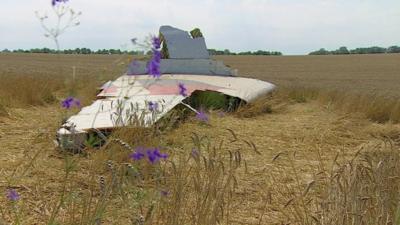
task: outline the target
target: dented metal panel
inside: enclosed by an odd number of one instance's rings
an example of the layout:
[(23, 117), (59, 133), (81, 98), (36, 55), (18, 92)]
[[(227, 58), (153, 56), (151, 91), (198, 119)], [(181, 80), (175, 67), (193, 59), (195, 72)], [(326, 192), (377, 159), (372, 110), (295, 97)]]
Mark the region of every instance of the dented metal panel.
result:
[[(99, 99), (95, 101), (92, 105), (82, 108), (78, 114), (70, 117), (64, 127), (73, 127), (78, 132), (85, 132), (91, 129), (108, 129), (127, 125), (134, 122), (133, 119), (139, 119), (143, 122), (142, 126), (150, 126), (195, 91), (216, 91), (230, 96), (237, 97), (247, 102), (250, 102), (258, 97), (271, 92), (276, 86), (267, 82), (247, 78), (235, 77), (228, 77), (196, 75), (163, 75), (161, 78), (155, 79), (147, 75), (130, 76), (124, 75), (115, 80), (114, 82), (108, 83), (98, 95)], [(159, 111), (155, 114), (149, 110), (149, 102), (156, 102), (159, 106)], [(180, 95), (179, 84), (183, 84), (187, 90), (187, 96)]]
[(115, 80), (109, 89), (105, 89), (97, 96), (101, 97), (105, 96), (114, 97), (128, 97), (144, 95), (179, 95), (179, 91), (178, 84), (181, 83), (185, 85), (188, 90), (188, 96), (194, 91), (199, 90), (203, 91), (207, 90), (220, 92), (232, 96), (237, 97), (247, 102), (251, 101), (260, 96), (270, 92), (276, 87), (273, 84), (255, 79), (239, 77), (212, 76), (188, 74), (166, 74), (157, 79), (155, 79), (147, 75), (124, 75)]
[[(93, 104), (83, 108), (78, 114), (71, 116), (63, 126), (64, 127), (73, 127), (76, 133), (86, 132), (92, 129), (110, 129), (130, 125), (138, 125), (146, 127), (152, 125), (168, 112), (185, 98), (179, 95), (159, 96), (161, 95), (154, 96), (150, 95), (144, 96), (145, 95), (128, 98), (109, 98), (96, 100)], [(157, 110), (153, 111), (149, 110), (149, 102), (156, 102), (159, 106)]]

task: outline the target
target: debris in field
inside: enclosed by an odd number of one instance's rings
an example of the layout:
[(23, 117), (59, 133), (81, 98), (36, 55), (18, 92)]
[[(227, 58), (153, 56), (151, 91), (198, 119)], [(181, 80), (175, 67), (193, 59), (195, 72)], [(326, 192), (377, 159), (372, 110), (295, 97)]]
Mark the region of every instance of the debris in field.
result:
[(210, 57), (206, 45), (204, 37), (197, 37), (195, 38), (189, 35), (189, 33), (185, 31), (169, 26), (161, 26), (160, 29), (160, 33), (165, 41), (168, 48), (168, 58), (173, 59), (209, 59)]
[[(96, 100), (90, 105), (82, 108), (78, 114), (71, 116), (57, 133), (57, 140), (61, 148), (66, 149), (80, 148), (88, 137), (89, 132), (102, 130), (109, 131), (114, 128), (130, 125), (148, 127), (155, 123), (178, 105), (182, 104), (195, 111), (196, 103), (191, 98), (200, 96), (207, 101), (219, 106), (224, 105), (228, 108), (234, 108), (234, 99), (246, 102), (252, 102), (258, 97), (269, 93), (275, 89), (275, 85), (259, 80), (234, 76), (234, 71), (227, 67), (223, 63), (210, 59), (205, 42), (199, 29), (192, 32), (196, 37), (190, 37), (189, 33), (169, 26), (161, 26), (160, 31), (162, 49), (169, 58), (162, 58), (160, 63), (161, 77), (155, 79), (147, 74), (146, 67), (148, 62), (140, 61), (130, 64), (127, 73), (113, 81), (109, 81), (102, 86)], [(149, 107), (149, 105), (157, 105), (157, 107)], [(184, 95), (182, 93), (184, 87)]]
[[(188, 32), (169, 26), (162, 26), (160, 29), (161, 40), (164, 41), (162, 51), (164, 57), (160, 63), (160, 72), (163, 74), (186, 74), (209, 75), (230, 76), (234, 74), (234, 71), (219, 61), (212, 60), (209, 55), (204, 38), (202, 37), (191, 37)], [(134, 75), (147, 74), (146, 67), (147, 69), (147, 62), (141, 61), (136, 61), (128, 67), (127, 74)]]

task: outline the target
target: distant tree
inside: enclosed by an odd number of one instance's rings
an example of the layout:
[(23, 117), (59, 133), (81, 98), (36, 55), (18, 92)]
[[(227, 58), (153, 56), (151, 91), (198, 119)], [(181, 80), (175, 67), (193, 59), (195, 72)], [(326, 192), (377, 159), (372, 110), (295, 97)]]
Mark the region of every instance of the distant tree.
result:
[(246, 52), (243, 54), (256, 55), (282, 55), (282, 53), (281, 52), (273, 51), (269, 51), (257, 50), (259, 51), (251, 52)]
[(241, 52), (237, 54), (239, 55), (252, 55), (252, 52), (248, 51), (246, 52)]
[(220, 50), (212, 49), (208, 49), (210, 55), (224, 55), (226, 52)]
[[(81, 48), (69, 49), (59, 50), (59, 51), (44, 47), (46, 48), (34, 48), (29, 50), (25, 50), (21, 49), (13, 50), (12, 52), (19, 53), (42, 53), (47, 54), (52, 53), (52, 54), (56, 53), (71, 54), (124, 54), (139, 55), (152, 54), (152, 51), (143, 52), (145, 51), (135, 51), (131, 50), (131, 51), (116, 49), (104, 49), (92, 50), (89, 48)], [(232, 52), (228, 49), (222, 50), (208, 49), (209, 55), (282, 55), (281, 52), (274, 51), (270, 51), (258, 50), (254, 52), (249, 51), (245, 52), (236, 53)], [(11, 52), (11, 51), (7, 49), (0, 51), (1, 52)]]
[(332, 52), (333, 54), (337, 54), (341, 55), (346, 54), (350, 54), (350, 51), (346, 48), (348, 47), (340, 47), (340, 48)]
[(279, 56), (283, 54), (282, 53), (277, 51), (273, 51), (272, 53), (271, 51), (271, 55)]
[(369, 48), (367, 52), (370, 53), (375, 54), (386, 53), (387, 49), (385, 48), (375, 46), (370, 48)]
[(400, 46), (390, 46), (387, 50), (386, 52), (389, 53), (400, 53)]
[(253, 55), (268, 55), (266, 51), (259, 50), (255, 52), (254, 51)]
[(43, 48), (42, 51), (42, 53), (46, 53), (46, 54), (54, 52), (56, 52), (51, 50), (52, 49), (47, 48)]
[(70, 49), (65, 49), (67, 50), (63, 50), (63, 53), (66, 54), (74, 54), (74, 50)]
[(318, 50), (313, 52), (309, 53), (309, 55), (327, 55), (331, 54), (331, 52), (326, 50), (327, 49), (322, 48)]
[(371, 47), (365, 48), (357, 48), (353, 50), (350, 51), (351, 54), (378, 54), (385, 53), (387, 52), (386, 48), (379, 47), (375, 46)]
[(230, 50), (226, 49), (223, 51), (224, 56), (225, 55), (231, 55), (231, 54)]
[(374, 54), (393, 53), (400, 53), (400, 47), (396, 46), (392, 46), (388, 48), (379, 47), (377, 46), (372, 46), (374, 47), (358, 48), (350, 50), (349, 50), (345, 47), (340, 47), (339, 49), (332, 51), (328, 51), (323, 48), (320, 49), (320, 50), (309, 53), (309, 55), (324, 55), (335, 54), (339, 55), (348, 54)]
[(91, 49), (85, 48), (81, 48), (80, 51), (81, 54), (91, 54), (92, 53)]
[(270, 51), (258, 50), (254, 52), (249, 51), (243, 52), (238, 53), (238, 55), (270, 55), (277, 56), (282, 55), (282, 53), (277, 51)]
[(110, 52), (108, 50), (104, 49), (100, 49), (95, 52), (97, 54), (107, 54)]
[(362, 48), (358, 48), (350, 50), (350, 53), (353, 54), (366, 54), (366, 50)]
[(13, 50), (14, 53), (22, 53), (26, 52), (22, 49), (16, 49), (18, 50)]

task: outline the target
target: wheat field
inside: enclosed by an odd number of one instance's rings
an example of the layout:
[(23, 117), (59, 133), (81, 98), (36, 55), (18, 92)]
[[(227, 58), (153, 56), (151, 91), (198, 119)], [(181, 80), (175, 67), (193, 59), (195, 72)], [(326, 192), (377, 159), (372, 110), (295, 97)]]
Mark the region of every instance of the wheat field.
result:
[(398, 97), (400, 93), (399, 86), (400, 72), (400, 55), (396, 54), (388, 54), (378, 55), (338, 55), (316, 56), (280, 56), (276, 57), (250, 56), (222, 56), (217, 58), (222, 60), (227, 64), (238, 69), (240, 74), (247, 76), (265, 80), (275, 83), (281, 86), (303, 86), (324, 89), (340, 89), (349, 92), (353, 91), (371, 94), (389, 95)]
[[(209, 111), (209, 123), (203, 124), (190, 116), (171, 127), (144, 129), (129, 127), (115, 131), (102, 149), (87, 147), (85, 154), (71, 155), (56, 149), (52, 140), (65, 112), (60, 106), (60, 100), (72, 94), (80, 98), (85, 106), (95, 98), (96, 88), (107, 80), (120, 76), (132, 58), (127, 56), (12, 54), (0, 54), (0, 194), (12, 189), (20, 195), (19, 201), (10, 201), (5, 193), (0, 195), (0, 224), (220, 224), (372, 224), (400, 224), (399, 188), (400, 156), (400, 105), (397, 99), (400, 94), (400, 55), (302, 56), (220, 56), (216, 58), (239, 70), (239, 74), (272, 82), (280, 88), (277, 92), (242, 107), (232, 113)], [(129, 151), (121, 141), (130, 146), (164, 146), (163, 150), (169, 154), (168, 160), (155, 166), (133, 162), (128, 157)]]

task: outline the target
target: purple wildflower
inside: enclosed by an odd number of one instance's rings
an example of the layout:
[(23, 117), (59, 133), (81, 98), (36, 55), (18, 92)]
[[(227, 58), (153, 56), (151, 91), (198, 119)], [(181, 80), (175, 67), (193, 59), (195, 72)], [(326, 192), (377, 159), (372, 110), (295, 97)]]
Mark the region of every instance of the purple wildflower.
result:
[(148, 74), (149, 74), (155, 78), (159, 78), (161, 76), (160, 67), (161, 58), (162, 58), (161, 52), (160, 50), (161, 46), (161, 42), (159, 38), (155, 37), (153, 37), (152, 40), (152, 53), (153, 51), (152, 57), (148, 64), (147, 65), (147, 70)]
[(146, 152), (148, 159), (151, 164), (156, 164), (154, 163), (158, 162), (159, 158), (153, 153), (154, 152), (150, 150), (152, 149), (148, 149)]
[(209, 120), (208, 116), (202, 109), (198, 111), (196, 117), (199, 121), (207, 123)]
[(168, 158), (168, 154), (164, 153), (160, 153), (159, 148), (156, 148), (153, 150), (153, 154), (156, 156), (161, 159), (166, 159)]
[(161, 196), (165, 197), (169, 195), (169, 192), (164, 190), (163, 190), (161, 191), (160, 192)]
[(138, 161), (146, 157), (152, 165), (158, 162), (159, 160), (168, 158), (168, 154), (160, 152), (159, 148), (150, 148), (146, 149), (142, 147), (138, 147), (135, 153), (130, 154), (130, 158), (136, 161)]
[(191, 154), (193, 158), (198, 158), (199, 156), (200, 155), (198, 150), (194, 148), (194, 150), (193, 148)]
[(152, 45), (153, 49), (156, 49), (157, 50), (161, 48), (161, 40), (157, 37), (153, 37), (152, 40)]
[(74, 106), (79, 107), (80, 107), (81, 104), (79, 99), (76, 99), (72, 97), (67, 97), (66, 99), (61, 102), (63, 103), (61, 103), (63, 108), (68, 109), (69, 109)]
[(15, 189), (9, 189), (7, 193), (7, 197), (10, 201), (14, 201), (14, 202), (19, 200), (20, 199), (20, 195), (18, 193)]
[(153, 77), (154, 78), (159, 78), (161, 75), (160, 67), (160, 63), (156, 61), (153, 57), (152, 59), (149, 63), (148, 61), (147, 68), (147, 73)]
[(185, 97), (187, 96), (187, 87), (186, 89), (185, 84), (180, 82), (178, 85), (179, 90), (179, 94)]
[(73, 100), (75, 100), (71, 97), (67, 97), (66, 99), (62, 101), (62, 107), (66, 108), (67, 109), (71, 108), (73, 103)]
[(138, 147), (135, 152), (129, 155), (129, 159), (130, 158), (133, 160), (138, 161), (145, 157), (145, 153), (144, 155), (145, 149), (142, 147)]
[(158, 103), (156, 102), (150, 101), (148, 104), (149, 110), (152, 112), (154, 112), (158, 110)]
[(51, 2), (52, 6), (56, 6), (56, 4), (63, 3), (65, 3), (69, 1), (67, 0), (52, 0)]
[(134, 160), (137, 161), (141, 160), (145, 155), (143, 153), (139, 152), (135, 152), (131, 154), (130, 155), (129, 157)]
[(159, 64), (161, 61), (162, 56), (160, 51), (154, 51), (153, 54), (153, 60), (154, 62)]

